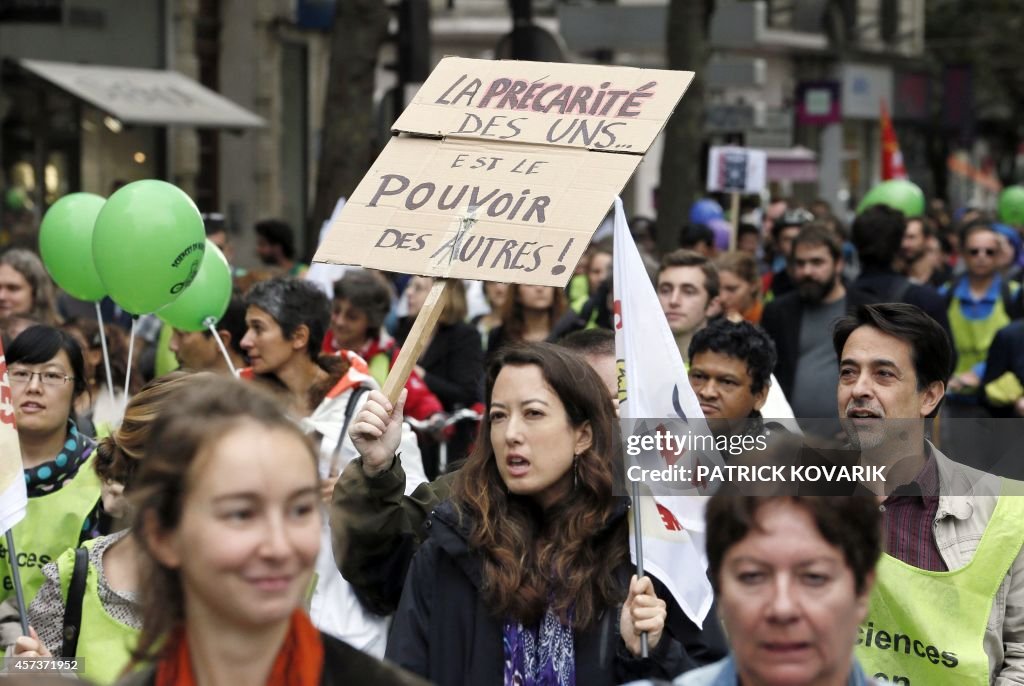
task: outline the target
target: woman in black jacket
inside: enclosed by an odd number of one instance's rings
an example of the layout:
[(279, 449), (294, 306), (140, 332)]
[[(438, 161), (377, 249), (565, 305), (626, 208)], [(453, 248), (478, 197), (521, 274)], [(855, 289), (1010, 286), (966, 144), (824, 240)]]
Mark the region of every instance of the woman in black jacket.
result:
[[(484, 355), (479, 334), (476, 329), (465, 321), (468, 310), (464, 285), (461, 280), (453, 279), (442, 298), (443, 310), (437, 327), (419, 359), (415, 371), (442, 403), (445, 412), (450, 413), (462, 408), (469, 408), (482, 401), (483, 389)], [(400, 346), (404, 344), (434, 282), (431, 277), (414, 276), (407, 287), (409, 315), (400, 319), (396, 337)], [(459, 423), (448, 440), (448, 464), (459, 463), (466, 457), (475, 435), (476, 424)], [(425, 472), (432, 479), (439, 475), (439, 445), (433, 437), (420, 436), (420, 444)]]
[[(427, 522), (429, 536), (416, 553), (393, 624), (386, 656), (393, 662), (442, 686), (472, 684), (610, 685), (642, 677), (671, 677), (690, 666), (678, 643), (662, 633), (668, 613), (650, 578), (631, 579), (627, 526), (628, 500), (613, 496), (617, 475), (613, 463), (615, 416), (600, 378), (584, 360), (551, 344), (512, 346), (497, 354), (489, 368), (486, 397), (488, 409), (475, 451), (454, 478), (451, 500), (438, 507)], [(350, 431), (364, 457), (395, 449), (397, 414), (380, 394), (373, 393)], [(651, 657), (640, 659), (640, 632), (647, 630)]]

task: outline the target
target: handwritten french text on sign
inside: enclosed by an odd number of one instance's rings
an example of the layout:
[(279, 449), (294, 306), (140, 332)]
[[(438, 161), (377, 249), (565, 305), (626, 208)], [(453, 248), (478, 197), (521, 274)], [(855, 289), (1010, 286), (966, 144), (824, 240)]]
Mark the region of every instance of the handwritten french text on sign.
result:
[(581, 65), (520, 61), (491, 61), (446, 57), (437, 66), (392, 128), (397, 131), (432, 136), (459, 136), (491, 141), (500, 140), (643, 154), (649, 148), (693, 78), (693, 73), (592, 65)]
[(313, 260), (448, 278), (466, 278), (563, 287), (606, 212), (665, 123), (693, 77), (693, 73), (603, 66), (444, 58), (393, 127), (400, 134), (391, 140), (353, 193)]
[(759, 193), (764, 189), (766, 181), (766, 153), (762, 150), (737, 147), (711, 147), (709, 154), (707, 188), (709, 192)]
[(594, 154), (587, 151), (518, 144), (398, 137), (391, 140), (352, 195), (316, 257), (339, 255), (347, 262), (378, 269), (443, 277), (468, 278), (559, 286), (564, 285), (615, 195), (642, 159), (637, 155)]

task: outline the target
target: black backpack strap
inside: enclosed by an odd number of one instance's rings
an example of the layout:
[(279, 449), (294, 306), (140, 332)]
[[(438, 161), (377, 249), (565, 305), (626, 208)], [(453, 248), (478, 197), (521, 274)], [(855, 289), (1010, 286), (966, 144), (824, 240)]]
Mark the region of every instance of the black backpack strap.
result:
[(1024, 286), (1019, 286), (1015, 295), (1012, 290), (1010, 280), (1003, 278), (1001, 285), (1001, 291), (1000, 295), (1003, 301), (1004, 308), (1011, 320), (1015, 320), (1024, 316)]
[(359, 385), (352, 389), (347, 403), (343, 421), (339, 434), (338, 439), (332, 454), (332, 459), (336, 459), (339, 454), (346, 435), (347, 430), (358, 404), (359, 399), (370, 390), (367, 386)]
[(63, 631), (62, 656), (66, 658), (76, 657), (77, 653), (77, 648), (81, 625), (83, 604), (88, 570), (88, 549), (80, 547), (75, 549), (75, 555), (73, 571), (69, 586), (65, 607)]

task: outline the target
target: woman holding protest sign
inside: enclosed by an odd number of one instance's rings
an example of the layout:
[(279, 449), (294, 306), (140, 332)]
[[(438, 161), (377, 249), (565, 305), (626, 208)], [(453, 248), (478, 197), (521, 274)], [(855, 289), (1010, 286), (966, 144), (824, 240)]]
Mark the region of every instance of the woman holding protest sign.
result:
[(319, 548), (321, 524), (317, 454), (307, 437), (267, 394), (232, 379), (218, 377), (190, 390), (156, 420), (133, 488), (134, 536), (143, 550), (141, 573), (148, 580), (142, 589), (143, 624), (135, 655), (141, 670), (123, 680), (123, 684), (168, 686), (256, 684), (309, 686), (346, 683), (409, 684), (422, 683), (318, 631), (300, 607), (310, 585)]
[[(14, 647), (14, 657), (50, 656), (83, 658), (80, 673), (100, 684), (112, 684), (129, 663), (142, 621), (136, 598), (141, 588), (137, 562), (140, 550), (127, 529), (117, 533), (88, 541), (81, 547), (68, 550), (43, 568), (44, 583), (28, 609), (32, 635), (19, 638)], [(95, 469), (102, 483), (104, 509), (115, 518), (130, 516), (126, 499), (134, 488), (134, 477), (145, 454), (145, 446), (155, 419), (180, 398), (188, 388), (197, 388), (215, 378), (211, 373), (189, 374), (177, 370), (151, 382), (130, 399), (122, 424), (113, 433), (100, 441), (96, 451)]]
[[(100, 482), (93, 467), (95, 442), (80, 432), (72, 418), (76, 397), (88, 391), (82, 349), (71, 335), (52, 326), (38, 325), (27, 329), (14, 340), (5, 354), (28, 494), (27, 515), (13, 528), (25, 601), (29, 604), (44, 581), (42, 568), (66, 550), (105, 532), (109, 522), (102, 509), (100, 495)], [(0, 572), (4, 576), (0, 599), (15, 598), (6, 549), (0, 557)]]
[[(252, 366), (241, 373), (242, 378), (262, 379), (280, 391), (289, 404), (291, 417), (318, 443), (324, 499), (329, 502), (341, 470), (356, 456), (356, 451), (346, 433), (352, 418), (367, 398), (367, 391), (378, 388), (364, 360), (352, 351), (340, 350), (334, 354), (320, 355), (321, 343), (330, 319), (330, 307), (326, 296), (313, 283), (288, 277), (279, 277), (256, 284), (246, 295), (248, 329), (240, 345), (248, 353)], [(388, 621), (365, 610), (339, 572), (332, 548), (330, 527), (325, 517), (322, 528), (322, 547), (317, 566), (317, 582), (311, 598), (310, 613), (317, 627), (363, 650), (382, 656)], [(406, 473), (406, 493), (427, 480), (415, 436), (407, 426), (402, 435), (403, 464), (408, 465)]]
[[(454, 478), (451, 500), (436, 508), (427, 523), (428, 537), (412, 560), (388, 646), (388, 659), (443, 686), (460, 684), (614, 684), (632, 676), (672, 676), (690, 665), (677, 642), (664, 635), (667, 591), (647, 578), (631, 578), (626, 517), (629, 500), (613, 496), (615, 477), (611, 456), (616, 439), (613, 409), (600, 378), (582, 358), (547, 343), (506, 347), (491, 362), (486, 387), (487, 411), (475, 451)], [(401, 404), (395, 407), (375, 392), (349, 431), (365, 460), (393, 454), (398, 445)], [(640, 632), (648, 632), (652, 656), (640, 659)]]

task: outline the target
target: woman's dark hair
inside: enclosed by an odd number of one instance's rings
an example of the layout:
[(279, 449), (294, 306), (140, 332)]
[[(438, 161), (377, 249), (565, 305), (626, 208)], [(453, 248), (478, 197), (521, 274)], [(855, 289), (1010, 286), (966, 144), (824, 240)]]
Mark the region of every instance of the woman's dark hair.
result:
[(708, 351), (736, 358), (745, 362), (751, 381), (751, 392), (756, 395), (768, 384), (777, 359), (777, 355), (774, 343), (764, 330), (746, 321), (734, 322), (721, 318), (713, 321), (704, 328), (695, 333), (688, 348), (689, 359), (693, 360), (697, 354)]
[[(838, 320), (833, 333), (833, 346), (838, 360), (842, 361), (842, 352), (848, 339), (856, 329), (865, 326), (876, 328), (884, 333), (904, 341), (910, 345), (917, 382), (917, 390), (922, 391), (935, 381), (946, 383), (953, 371), (953, 353), (952, 344), (946, 331), (933, 319), (917, 306), (901, 303), (882, 303), (860, 306), (852, 313)], [(936, 416), (942, 404), (940, 400), (929, 417)]]
[(381, 327), (391, 308), (392, 293), (386, 282), (379, 276), (367, 271), (359, 269), (347, 271), (342, 278), (334, 283), (334, 300), (347, 300), (349, 305), (363, 312), (367, 318), (367, 337), (374, 340), (379, 336)]
[[(123, 383), (118, 384), (118, 380), (123, 382), (126, 375), (129, 361), (130, 334), (117, 324), (106, 324), (103, 329), (106, 333), (108, 354), (112, 378), (117, 391), (123, 390)], [(64, 325), (75, 327), (88, 342), (90, 350), (99, 350), (102, 346), (99, 325), (97, 320), (81, 319)], [(97, 388), (106, 388), (107, 379), (103, 363), (96, 365), (93, 371), (93, 378), (89, 381)], [(143, 382), (142, 374), (138, 373), (138, 367), (132, 360), (132, 372), (129, 393), (133, 394), (139, 391)]]
[(498, 470), (491, 435), (489, 412), (484, 416), (475, 448), (453, 483), (452, 501), (470, 526), (469, 546), (483, 555), (483, 583), (481, 589), (487, 607), (498, 617), (512, 617), (528, 625), (537, 622), (549, 607), (566, 621), (571, 610), (574, 627), (587, 627), (597, 620), (601, 613), (622, 600), (624, 594), (613, 572), (628, 556), (626, 537), (604, 528), (615, 506), (613, 487), (618, 474), (613, 466), (618, 443), (617, 424), (609, 394), (596, 372), (578, 355), (547, 343), (508, 346), (498, 351), (488, 367), (485, 401), (490, 406), (495, 380), (505, 366), (538, 366), (546, 383), (564, 405), (571, 427), (578, 428), (589, 422), (593, 443), (573, 463), (575, 484), (570, 496), (544, 513), (531, 498), (510, 494)]
[(237, 380), (212, 374), (207, 379), (184, 390), (153, 420), (144, 449), (145, 459), (140, 462), (129, 499), (134, 508), (132, 532), (143, 551), (140, 578), (146, 579), (140, 595), (143, 625), (133, 656), (135, 664), (159, 658), (163, 650), (170, 649), (167, 639), (184, 621), (184, 592), (179, 572), (158, 562), (150, 550), (150, 535), (172, 531), (179, 526), (187, 496), (194, 483), (196, 463), (225, 437), (239, 429), (249, 431), (257, 427), (269, 430), (286, 432), (298, 439), (307, 451), (310, 467), (315, 475), (317, 454), (310, 440), (285, 413), (281, 405), (265, 391)]
[[(520, 292), (522, 285), (513, 283), (509, 285), (509, 289), (501, 313), (502, 325), (506, 340), (513, 342), (522, 341), (525, 327), (525, 309), (521, 301)], [(553, 289), (552, 303), (548, 310), (549, 330), (552, 329), (568, 308), (567, 301), (564, 290), (560, 288), (548, 287)]]
[(312, 282), (289, 277), (278, 277), (255, 284), (244, 297), (246, 306), (255, 306), (267, 312), (279, 325), (285, 338), (290, 338), (300, 326), (305, 325), (309, 331), (307, 352), (311, 360), (317, 360), (331, 316), (331, 303), (325, 294)]
[(71, 334), (52, 326), (39, 324), (29, 327), (16, 337), (5, 352), (7, 365), (18, 364), (43, 364), (53, 359), (60, 351), (64, 351), (70, 362), (73, 385), (72, 408), (76, 398), (88, 389), (83, 353), (79, 344)]
[(707, 538), (708, 573), (716, 592), (720, 587), (722, 564), (729, 549), (741, 541), (752, 531), (760, 531), (756, 516), (764, 505), (773, 501), (786, 501), (806, 511), (814, 521), (819, 532), (826, 541), (842, 551), (847, 565), (853, 573), (857, 594), (864, 592), (869, 574), (874, 568), (881, 553), (881, 516), (874, 496), (832, 496), (826, 497), (804, 496), (742, 496), (720, 492), (710, 498), (705, 515), (707, 530), (715, 533)]

